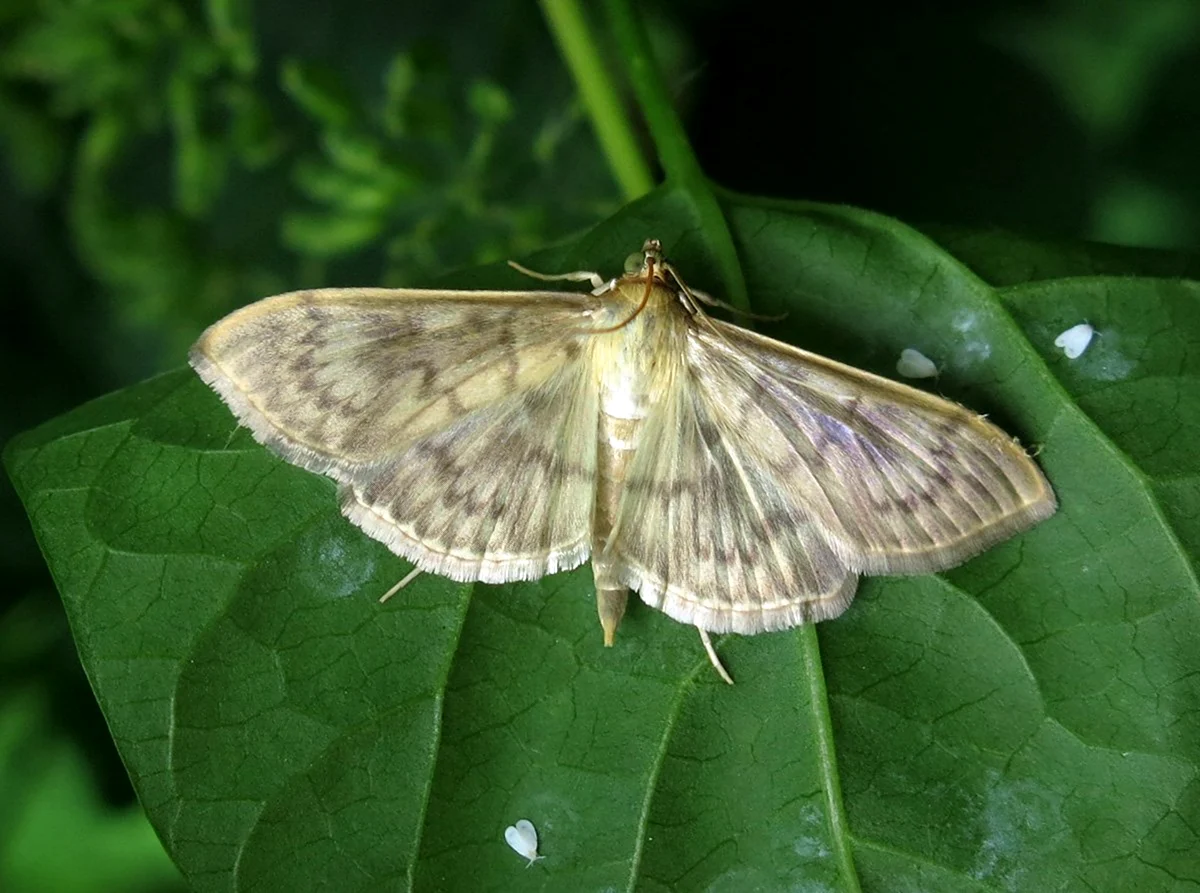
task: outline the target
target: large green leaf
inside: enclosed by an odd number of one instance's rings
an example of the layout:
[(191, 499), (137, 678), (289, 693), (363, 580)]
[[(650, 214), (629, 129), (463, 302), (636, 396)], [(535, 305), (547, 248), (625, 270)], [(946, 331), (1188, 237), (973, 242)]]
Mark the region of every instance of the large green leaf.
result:
[[(339, 517), (331, 482), (285, 465), (259, 447), (189, 370), (174, 372), (80, 408), (11, 444), (6, 458), (62, 592), (85, 666), (147, 812), (195, 889), (768, 890), (1200, 890), (1200, 613), (1194, 561), (1199, 545), (1200, 306), (1194, 283), (1134, 278), (1049, 279), (994, 291), (943, 250), (897, 222), (849, 209), (725, 198), (725, 209), (755, 310), (789, 316), (764, 328), (794, 343), (888, 375), (901, 348), (913, 345), (944, 366), (936, 388), (988, 414), (1039, 452), (1063, 506), (1053, 519), (946, 575), (866, 581), (847, 615), (819, 628), (719, 641), (737, 686), (724, 686), (710, 669), (693, 631), (634, 605), (612, 650), (602, 649), (587, 568), (528, 585), (464, 586), (423, 576), (382, 607), (375, 601), (408, 567)], [(697, 287), (720, 287), (696, 211), (681, 194), (661, 190), (536, 265), (613, 273), (646, 236), (658, 237)], [(546, 858), (529, 868), (503, 844), (503, 828), (520, 817), (536, 823)], [(1055, 333), (1086, 318), (1101, 332), (1084, 357), (1069, 362), (1052, 346)], [(512, 271), (489, 268), (451, 283), (522, 287)], [(1016, 271), (1020, 258), (973, 257), (972, 265)]]

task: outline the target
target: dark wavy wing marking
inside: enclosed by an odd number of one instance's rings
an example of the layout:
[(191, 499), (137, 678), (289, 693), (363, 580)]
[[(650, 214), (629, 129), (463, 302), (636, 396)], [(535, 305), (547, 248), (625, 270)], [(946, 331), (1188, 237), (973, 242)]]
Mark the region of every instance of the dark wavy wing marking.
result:
[(292, 462), (340, 481), (344, 513), (364, 530), (425, 569), (459, 579), (504, 580), (535, 577), (581, 563), (589, 553), (595, 470), (597, 400), (578, 331), (596, 305), (593, 296), (540, 292), (445, 292), (414, 290), (338, 289), (283, 294), (235, 312), (206, 331), (192, 351), (191, 363), (257, 437)]
[(645, 421), (638, 449), (628, 473), (611, 549), (623, 568), (623, 579), (643, 600), (678, 620), (710, 630), (755, 633), (838, 616), (852, 600), (857, 578), (834, 554), (811, 519), (729, 433), (728, 421), (693, 383), (683, 380), (659, 403)]
[(724, 429), (753, 466), (819, 527), (828, 543), (850, 568), (865, 573), (923, 573), (951, 567), (1053, 514), (1057, 503), (1045, 477), (1016, 441), (978, 415), (956, 404), (715, 320), (711, 325), (695, 325), (690, 334), (688, 364), (694, 384), (723, 415)]

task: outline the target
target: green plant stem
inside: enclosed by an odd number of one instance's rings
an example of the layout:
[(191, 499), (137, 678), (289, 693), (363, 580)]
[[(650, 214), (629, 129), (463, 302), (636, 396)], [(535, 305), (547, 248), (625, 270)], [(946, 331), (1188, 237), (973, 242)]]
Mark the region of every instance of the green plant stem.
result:
[(540, 0), (550, 30), (573, 77), (611, 170), (628, 202), (640, 197), (654, 189), (654, 179), (649, 166), (640, 152), (635, 134), (623, 110), (618, 87), (604, 63), (578, 0)]
[(606, 0), (606, 8), (615, 41), (628, 68), (630, 79), (669, 183), (683, 189), (694, 202), (701, 221), (701, 228), (716, 261), (727, 292), (726, 298), (736, 307), (748, 311), (749, 304), (744, 277), (733, 240), (721, 207), (692, 150), (684, 128), (674, 109), (670, 96), (654, 58), (646, 32), (628, 0)]
[(798, 628), (797, 632), (809, 687), (810, 705), (816, 730), (818, 767), (822, 778), (831, 843), (846, 890), (850, 893), (858, 893), (861, 889), (853, 856), (853, 849), (842, 794), (833, 738), (832, 722), (815, 624), (808, 623)]

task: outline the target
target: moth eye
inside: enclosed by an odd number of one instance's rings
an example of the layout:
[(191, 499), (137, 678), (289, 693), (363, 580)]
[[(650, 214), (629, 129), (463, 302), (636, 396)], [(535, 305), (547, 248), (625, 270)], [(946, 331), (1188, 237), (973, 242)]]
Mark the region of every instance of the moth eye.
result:
[(624, 262), (624, 270), (626, 274), (631, 274), (636, 272), (641, 269), (644, 261), (644, 253), (635, 253), (628, 255)]

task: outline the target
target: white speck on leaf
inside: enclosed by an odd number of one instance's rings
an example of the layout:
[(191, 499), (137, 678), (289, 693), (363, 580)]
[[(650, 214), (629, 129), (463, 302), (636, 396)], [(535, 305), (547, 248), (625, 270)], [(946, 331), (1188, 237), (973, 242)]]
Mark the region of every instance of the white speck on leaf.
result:
[(980, 817), (982, 833), (971, 876), (995, 888), (1013, 893), (1029, 889), (1030, 875), (1034, 865), (1043, 860), (1062, 843), (1060, 830), (1063, 826), (1061, 795), (1032, 780), (1011, 780), (989, 770)]
[(542, 858), (538, 853), (538, 838), (536, 830), (532, 823), (524, 818), (505, 829), (505, 839), (509, 846), (520, 855), (528, 860), (527, 867)]
[(1057, 347), (1061, 348), (1068, 359), (1076, 359), (1086, 350), (1092, 339), (1095, 330), (1089, 323), (1081, 323), (1068, 329), (1057, 336), (1054, 343)]
[(964, 310), (954, 313), (951, 324), (955, 330), (961, 334), (966, 334), (972, 331), (977, 327), (979, 320), (977, 315), (973, 312)]
[(912, 348), (904, 348), (896, 365), (897, 372), (902, 376), (910, 378), (924, 378), (935, 377), (938, 373), (938, 368), (927, 356)]
[(375, 575), (377, 563), (371, 556), (369, 549), (365, 549), (357, 542), (338, 537), (333, 537), (321, 542), (317, 548), (310, 569), (300, 571), (300, 585), (323, 594), (331, 599), (350, 597), (361, 593), (363, 586)]
[(793, 839), (791, 849), (800, 858), (807, 861), (824, 859), (828, 857), (830, 852), (825, 840), (826, 829), (824, 825), (824, 814), (814, 807), (806, 806), (801, 808), (797, 817), (800, 828), (807, 833)]
[(954, 314), (950, 322), (951, 326), (961, 336), (956, 343), (954, 352), (956, 368), (969, 368), (986, 362), (992, 353), (990, 343), (983, 333), (982, 318), (975, 312), (962, 310)]

